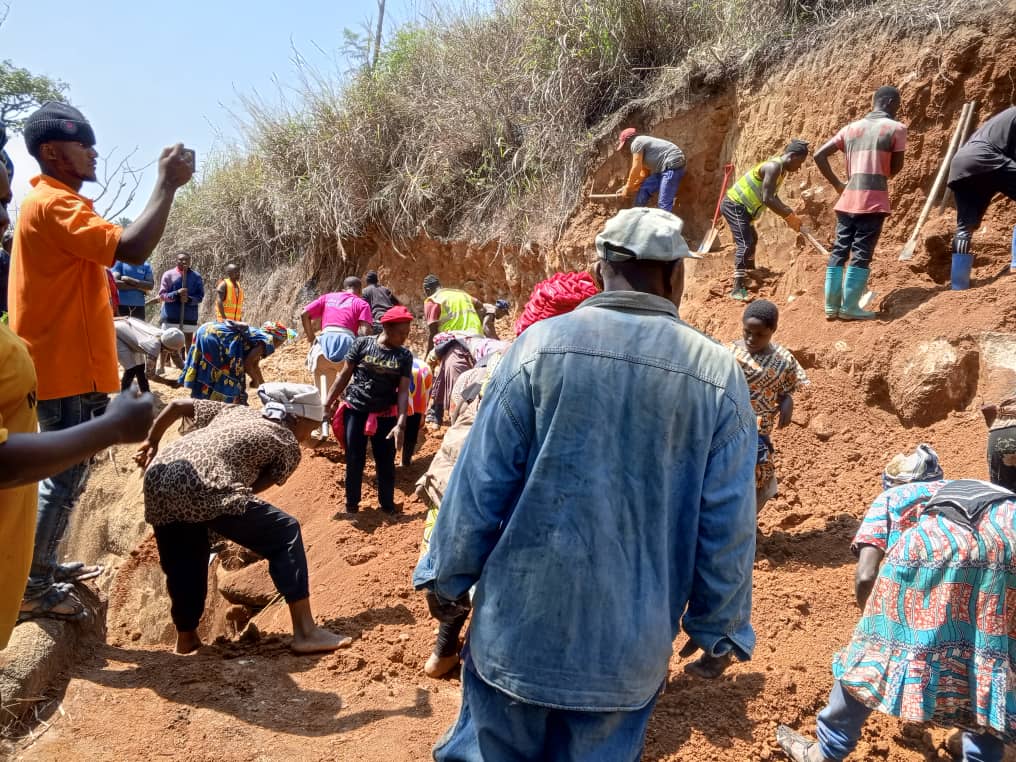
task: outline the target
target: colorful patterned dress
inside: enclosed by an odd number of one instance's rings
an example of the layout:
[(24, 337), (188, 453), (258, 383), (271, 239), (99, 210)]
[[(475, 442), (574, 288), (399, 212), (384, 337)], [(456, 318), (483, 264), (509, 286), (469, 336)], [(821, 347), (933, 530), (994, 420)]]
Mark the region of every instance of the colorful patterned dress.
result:
[(849, 646), (834, 656), (833, 673), (851, 695), (870, 708), (907, 720), (993, 733), (1012, 743), (1016, 737), (1016, 501), (997, 502), (979, 517), (976, 533), (935, 514), (923, 514), (924, 505), (947, 481), (901, 485), (884, 492), (870, 507), (853, 545), (871, 545), (887, 551), (880, 572)]
[(757, 417), (760, 440), (760, 456), (756, 465), (756, 487), (764, 487), (775, 475), (775, 465), (769, 452), (768, 441), (779, 419), (779, 402), (781, 397), (809, 384), (807, 376), (797, 360), (786, 348), (772, 342), (766, 350), (756, 353), (749, 352), (742, 339), (732, 343), (729, 347), (744, 373), (749, 388), (751, 405)]
[(247, 404), (245, 362), (248, 355), (260, 344), (265, 348), (262, 357), (267, 357), (274, 352), (275, 346), (271, 336), (263, 330), (246, 327), (235, 326), (225, 322), (205, 323), (198, 328), (189, 351), (183, 375), (183, 386), (191, 390), (191, 397), (221, 402)]

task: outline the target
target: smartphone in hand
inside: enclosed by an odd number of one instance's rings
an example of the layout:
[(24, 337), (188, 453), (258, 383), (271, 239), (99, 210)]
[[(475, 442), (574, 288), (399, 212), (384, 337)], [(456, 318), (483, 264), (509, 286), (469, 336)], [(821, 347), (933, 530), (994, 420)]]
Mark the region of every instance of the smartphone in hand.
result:
[(193, 173), (196, 169), (196, 154), (194, 149), (183, 148), (182, 152), (182, 156), (184, 160), (190, 168)]

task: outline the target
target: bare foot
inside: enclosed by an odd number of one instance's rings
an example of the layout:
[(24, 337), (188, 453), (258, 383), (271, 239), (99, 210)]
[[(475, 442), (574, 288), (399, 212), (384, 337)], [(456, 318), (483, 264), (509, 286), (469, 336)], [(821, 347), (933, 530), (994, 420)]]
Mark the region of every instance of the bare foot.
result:
[(335, 651), (335, 650), (351, 646), (352, 638), (338, 635), (324, 628), (317, 627), (304, 635), (294, 635), (291, 648), (295, 653), (306, 654)]
[(176, 644), (174, 652), (179, 655), (186, 655), (194, 652), (203, 645), (196, 631), (190, 631), (188, 632), (178, 632)]
[(453, 669), (459, 664), (459, 656), (456, 654), (445, 657), (441, 657), (436, 654), (432, 654), (428, 659), (423, 670), (427, 676), (433, 678), (439, 678), (445, 675)]

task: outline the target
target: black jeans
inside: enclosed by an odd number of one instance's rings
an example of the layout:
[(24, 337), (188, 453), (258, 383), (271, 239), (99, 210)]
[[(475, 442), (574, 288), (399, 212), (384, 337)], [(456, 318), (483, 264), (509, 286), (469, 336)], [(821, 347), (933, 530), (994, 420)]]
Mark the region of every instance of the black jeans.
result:
[(213, 530), (220, 535), (268, 559), (269, 572), (274, 584), (287, 603), (293, 603), (309, 597), (308, 569), (299, 523), (296, 519), (271, 505), (253, 498), (242, 515), (224, 515), (205, 522), (175, 522), (155, 527), (154, 532), (171, 602), (171, 616), (178, 631), (189, 632), (197, 629), (205, 604), (210, 548), (208, 531)]
[(146, 319), (144, 305), (132, 306), (121, 304), (118, 307), (118, 315), (131, 317), (139, 319), (143, 321)]
[(735, 257), (735, 271), (734, 276), (743, 278), (748, 270), (755, 270), (755, 256), (758, 240), (758, 236), (751, 217), (743, 206), (734, 202), (728, 198), (724, 198), (721, 204), (721, 212), (729, 227), (736, 246)]
[(346, 511), (357, 511), (361, 497), (363, 473), (366, 462), (367, 443), (369, 439), (373, 453), (377, 477), (377, 491), (381, 510), (394, 511), (395, 463), (396, 451), (395, 440), (386, 438), (397, 422), (397, 417), (378, 417), (377, 422), (377, 432), (369, 437), (364, 433), (369, 413), (350, 409), (345, 410), (346, 462)]
[(407, 417), (407, 422), (404, 435), (404, 440), (402, 456), (402, 465), (405, 466), (411, 465), (414, 452), (419, 438), (419, 434), (422, 423), (423, 413), (416, 413)]
[(846, 265), (849, 258), (851, 266), (868, 270), (887, 215), (881, 213), (863, 214), (853, 214), (836, 212), (837, 219), (836, 238), (830, 253), (828, 267), (840, 267)]
[[(988, 452), (989, 477), (991, 482), (1011, 490), (1016, 489), (1016, 426), (996, 429), (989, 431), (987, 448)], [(1007, 459), (1011, 463), (1006, 463)]]
[(1001, 194), (1016, 201), (1016, 162), (1009, 158), (1003, 167), (960, 179), (949, 184), (949, 188), (953, 191), (957, 212), (957, 229), (970, 234), (979, 227), (990, 204), (996, 194)]
[(142, 393), (146, 393), (150, 391), (149, 382), (146, 375), (146, 367), (144, 363), (125, 370), (121, 380), (121, 391), (128, 389), (131, 384), (132, 380), (137, 380), (139, 389)]

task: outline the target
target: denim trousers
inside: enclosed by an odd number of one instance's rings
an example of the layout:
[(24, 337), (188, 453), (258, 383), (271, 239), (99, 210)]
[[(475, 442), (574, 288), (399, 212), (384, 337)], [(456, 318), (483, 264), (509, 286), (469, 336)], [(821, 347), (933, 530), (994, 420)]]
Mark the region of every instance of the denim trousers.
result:
[[(817, 733), (822, 753), (826, 758), (841, 761), (853, 751), (861, 735), (862, 727), (872, 711), (847, 692), (840, 681), (835, 681), (827, 705), (818, 716)], [(1002, 762), (1004, 751), (1004, 743), (993, 735), (963, 732), (963, 762)]]
[[(25, 594), (26, 599), (34, 599), (44, 594), (54, 582), (54, 575), (57, 564), (57, 551), (67, 527), (71, 511), (84, 489), (87, 479), (89, 462), (87, 459), (40, 483), (36, 530), (32, 564)], [(85, 422), (103, 413), (109, 401), (108, 394), (95, 392), (38, 402), (37, 412), (41, 432), (64, 430)]]
[(203, 522), (174, 522), (153, 528), (171, 602), (171, 616), (178, 631), (189, 632), (197, 629), (205, 607), (210, 549), (209, 530), (267, 559), (269, 574), (278, 591), (289, 604), (309, 597), (308, 567), (299, 522), (293, 517), (273, 506), (255, 498), (249, 502), (242, 515), (222, 515)]
[(613, 762), (635, 762), (641, 759), (647, 725), (656, 701), (655, 697), (643, 708), (632, 711), (592, 712), (557, 709), (522, 702), (487, 684), (474, 673), (470, 659), (466, 654), (461, 674), (463, 695), (460, 714), (455, 724), (434, 747), (433, 755), (436, 762), (524, 762), (537, 759), (558, 762), (597, 762), (604, 759)]
[(828, 267), (840, 267), (848, 264), (859, 268), (868, 269), (884, 225), (886, 215), (878, 213), (866, 214), (853, 214), (836, 212), (837, 222), (835, 238), (828, 263)]
[(634, 204), (637, 207), (646, 206), (651, 196), (658, 191), (657, 207), (668, 211), (672, 211), (675, 198), (682, 178), (685, 172), (685, 167), (675, 169), (669, 169), (648, 176), (639, 187)]

